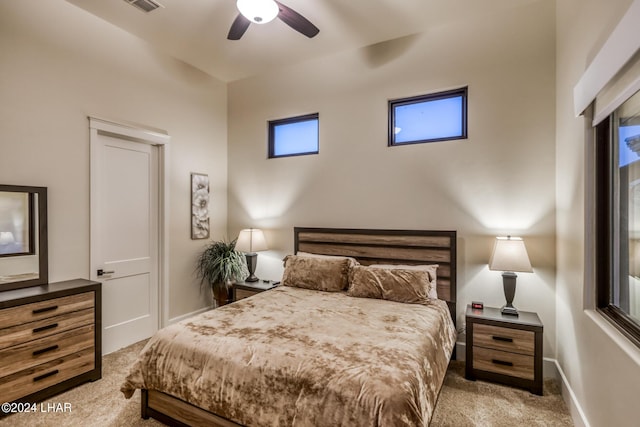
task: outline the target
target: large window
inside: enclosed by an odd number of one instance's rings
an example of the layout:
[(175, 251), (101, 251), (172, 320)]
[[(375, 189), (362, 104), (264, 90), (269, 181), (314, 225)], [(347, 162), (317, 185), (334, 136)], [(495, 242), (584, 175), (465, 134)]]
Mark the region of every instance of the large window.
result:
[(640, 92), (637, 92), (596, 127), (596, 255), (597, 305), (599, 311), (640, 347)]
[(317, 113), (278, 120), (269, 121), (269, 158), (314, 154), (319, 153), (319, 115)]
[(431, 142), (467, 138), (467, 87), (460, 89), (420, 96), (389, 101), (389, 146)]

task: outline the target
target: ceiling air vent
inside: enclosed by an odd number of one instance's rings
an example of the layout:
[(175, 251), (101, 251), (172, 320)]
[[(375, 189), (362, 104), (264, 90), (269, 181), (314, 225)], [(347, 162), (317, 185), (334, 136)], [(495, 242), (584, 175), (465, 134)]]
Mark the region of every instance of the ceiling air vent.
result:
[(152, 11), (160, 7), (165, 7), (160, 4), (152, 0), (125, 0), (126, 2), (147, 13)]

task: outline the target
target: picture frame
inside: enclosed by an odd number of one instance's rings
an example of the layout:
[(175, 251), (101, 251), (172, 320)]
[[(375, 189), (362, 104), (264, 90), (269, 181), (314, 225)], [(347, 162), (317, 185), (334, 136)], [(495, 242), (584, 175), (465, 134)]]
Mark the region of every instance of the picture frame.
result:
[(210, 226), (209, 209), (210, 195), (209, 178), (207, 174), (197, 173), (191, 173), (191, 240), (207, 239), (210, 235)]

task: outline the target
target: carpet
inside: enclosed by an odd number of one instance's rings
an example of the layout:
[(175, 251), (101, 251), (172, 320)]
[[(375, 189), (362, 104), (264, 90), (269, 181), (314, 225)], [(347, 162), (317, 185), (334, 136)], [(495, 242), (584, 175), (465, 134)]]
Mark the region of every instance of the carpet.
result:
[[(560, 393), (559, 385), (553, 380), (545, 380), (544, 396), (538, 396), (522, 390), (481, 381), (468, 381), (464, 379), (464, 361), (450, 363), (431, 423), (431, 427), (446, 426), (464, 427), (521, 426), (574, 426)], [(0, 427), (52, 427), (80, 426), (113, 427), (153, 427), (163, 425), (153, 419), (145, 420), (140, 419), (140, 396), (138, 390), (131, 400), (125, 400), (118, 389), (129, 368), (144, 345), (142, 341), (103, 357), (103, 376), (101, 380), (79, 386), (45, 401), (37, 408), (53, 408), (48, 412), (25, 413), (13, 414), (0, 419)]]

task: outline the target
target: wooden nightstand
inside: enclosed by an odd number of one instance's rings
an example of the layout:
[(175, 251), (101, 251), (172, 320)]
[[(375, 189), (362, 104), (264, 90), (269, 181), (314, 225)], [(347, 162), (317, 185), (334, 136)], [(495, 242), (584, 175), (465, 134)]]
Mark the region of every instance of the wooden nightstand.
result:
[(279, 282), (272, 282), (266, 283), (261, 280), (254, 282), (239, 282), (234, 284), (233, 289), (233, 300), (234, 302), (254, 295), (258, 293), (273, 289), (278, 286)]
[(466, 312), (466, 362), (465, 377), (470, 380), (480, 379), (498, 382), (528, 389), (534, 394), (543, 395), (542, 355), (543, 345), (543, 325), (536, 313), (519, 311), (519, 317), (500, 314), (500, 309), (487, 307), (482, 310), (473, 309), (468, 304)]

